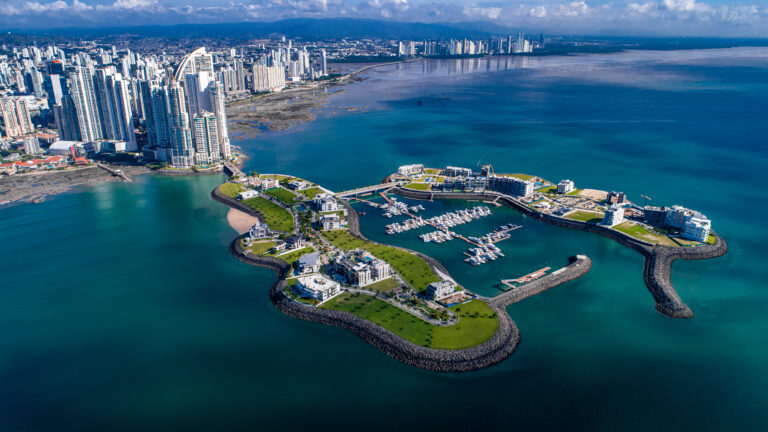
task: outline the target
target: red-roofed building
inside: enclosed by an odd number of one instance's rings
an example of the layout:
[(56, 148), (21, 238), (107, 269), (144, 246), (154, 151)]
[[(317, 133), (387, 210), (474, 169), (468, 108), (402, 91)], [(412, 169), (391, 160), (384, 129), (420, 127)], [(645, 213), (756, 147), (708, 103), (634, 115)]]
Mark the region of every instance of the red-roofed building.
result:
[(74, 165), (77, 166), (84, 166), (88, 164), (88, 160), (84, 157), (76, 157), (74, 161)]

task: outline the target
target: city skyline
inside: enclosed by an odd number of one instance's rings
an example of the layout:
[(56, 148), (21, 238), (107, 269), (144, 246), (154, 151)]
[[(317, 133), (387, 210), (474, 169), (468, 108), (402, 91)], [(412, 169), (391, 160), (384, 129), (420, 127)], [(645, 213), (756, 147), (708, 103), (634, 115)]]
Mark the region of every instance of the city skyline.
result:
[(480, 2), (461, 0), (450, 0), (437, 3), (419, 0), (279, 0), (234, 2), (221, 0), (43, 0), (39, 1), (9, 0), (0, 5), (0, 27), (9, 30), (51, 29), (55, 28), (226, 23), (261, 23), (294, 18), (358, 18), (382, 20), (386, 22), (437, 23), (462, 25), (486, 23), (494, 29), (517, 29), (565, 34), (738, 37), (768, 37), (768, 3), (763, 0), (730, 1), (724, 0), (683, 0), (565, 1), (549, 0), (542, 2), (519, 1), (507, 2)]

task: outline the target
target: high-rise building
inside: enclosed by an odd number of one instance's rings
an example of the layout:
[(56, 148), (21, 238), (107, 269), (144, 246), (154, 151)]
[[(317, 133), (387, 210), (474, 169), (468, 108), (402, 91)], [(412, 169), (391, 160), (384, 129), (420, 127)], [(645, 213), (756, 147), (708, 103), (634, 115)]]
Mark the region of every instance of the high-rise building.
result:
[(194, 137), (196, 153), (195, 156), (195, 161), (197, 165), (207, 165), (221, 162), (221, 151), (219, 143), (219, 139), (218, 122), (216, 116), (212, 113), (205, 111), (194, 116)]
[(269, 91), (275, 91), (281, 89), (285, 86), (285, 72), (283, 68), (279, 66), (274, 66), (270, 67), (258, 64), (253, 66), (254, 91), (258, 92)]
[(191, 132), (189, 124), (189, 117), (186, 108), (186, 99), (183, 87), (174, 78), (168, 87), (169, 121), (169, 138), (171, 149), (171, 163), (178, 167), (189, 167), (194, 165), (194, 153)]
[(81, 140), (86, 142), (99, 140), (103, 138), (100, 117), (95, 92), (93, 88), (93, 81), (89, 69), (81, 66), (74, 66), (70, 71), (68, 77), (69, 90), (76, 114), (78, 128)]
[(5, 128), (5, 135), (8, 137), (17, 137), (34, 132), (34, 126), (32, 122), (26, 99), (19, 97), (4, 97), (0, 99), (0, 115), (2, 116)]
[(28, 136), (23, 139), (24, 150), (25, 154), (29, 155), (33, 155), (43, 153), (40, 147), (38, 139), (36, 136)]
[(225, 102), (226, 104), (226, 93), (224, 87), (221, 83), (216, 82), (211, 85), (210, 96), (211, 94), (211, 104), (213, 107), (213, 113), (217, 120), (218, 141), (220, 149), (221, 158), (228, 161), (232, 157), (231, 152), (230, 139), (229, 141)]
[(328, 75), (327, 66), (327, 56), (326, 51), (325, 49), (321, 49), (320, 54), (320, 60), (321, 72), (322, 76), (324, 76)]

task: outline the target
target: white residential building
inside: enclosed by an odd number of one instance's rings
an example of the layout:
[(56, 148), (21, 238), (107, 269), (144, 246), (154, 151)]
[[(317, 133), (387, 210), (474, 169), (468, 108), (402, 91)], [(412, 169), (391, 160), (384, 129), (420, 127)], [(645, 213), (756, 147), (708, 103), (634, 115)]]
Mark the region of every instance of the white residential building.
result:
[(606, 209), (604, 217), (601, 223), (601, 225), (612, 227), (621, 223), (624, 221), (624, 207), (616, 204), (613, 204)]
[(311, 276), (306, 276), (297, 278), (296, 286), (300, 292), (302, 297), (313, 298), (321, 302), (325, 301), (341, 293), (340, 284), (320, 274), (316, 274)]
[(311, 252), (313, 253), (306, 254), (300, 257), (297, 261), (297, 269), (300, 274), (310, 274), (319, 272), (320, 268), (320, 254), (317, 252)]
[(337, 213), (322, 215), (319, 221), (323, 231), (338, 230), (343, 228), (341, 221), (341, 219)]
[(397, 173), (400, 175), (406, 176), (423, 172), (424, 170), (424, 164), (411, 164), (409, 165), (405, 165), (398, 167)]
[(239, 193), (238, 196), (239, 200), (244, 200), (254, 198), (259, 196), (259, 192), (255, 190), (250, 189)]
[(706, 242), (711, 230), (711, 222), (707, 217), (700, 213), (695, 213), (684, 223), (682, 236), (688, 239), (702, 242)]
[(331, 195), (326, 193), (316, 195), (313, 199), (313, 204), (316, 206), (317, 210), (322, 212), (337, 211), (338, 209), (338, 203), (335, 198)]
[(557, 186), (557, 193), (562, 194), (566, 194), (575, 190), (575, 186), (573, 181), (566, 179), (564, 179), (559, 182)]
[(262, 239), (271, 237), (271, 232), (267, 226), (259, 221), (252, 226), (249, 231), (249, 239), (251, 240)]
[(435, 300), (439, 300), (454, 294), (455, 292), (456, 284), (450, 281), (445, 280), (437, 282), (434, 282), (428, 285), (427, 290), (427, 295), (431, 298)]
[(25, 154), (29, 155), (33, 155), (43, 153), (39, 145), (39, 142), (36, 136), (26, 136), (23, 140), (24, 146), (24, 150)]

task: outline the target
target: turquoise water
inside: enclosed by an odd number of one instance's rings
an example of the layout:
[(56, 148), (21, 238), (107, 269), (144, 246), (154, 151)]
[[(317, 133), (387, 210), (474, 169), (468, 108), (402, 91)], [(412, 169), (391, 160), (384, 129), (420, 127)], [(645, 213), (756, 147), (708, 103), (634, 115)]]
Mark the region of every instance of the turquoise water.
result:
[[(477, 269), (461, 262), (461, 244), (425, 245), (412, 233), (386, 236), (381, 228), (386, 221), (371, 212), (362, 218), (364, 234), (424, 251), (444, 262), (459, 281), (480, 292), (493, 293), (495, 281), (544, 265), (559, 266), (573, 253), (588, 253), (595, 263), (588, 275), (508, 308), (523, 337), (516, 354), (495, 367), (462, 375), (436, 374), (401, 365), (344, 331), (291, 319), (274, 310), (267, 295), (272, 273), (235, 262), (225, 248), (235, 233), (226, 223), (226, 208), (209, 199), (209, 192), (223, 177), (168, 178), (143, 176), (131, 184), (105, 184), (54, 197), (41, 204), (0, 209), (0, 251), (3, 262), (0, 319), (0, 430), (294, 429), (298, 427), (385, 430), (399, 428), (587, 430), (765, 430), (768, 380), (766, 235), (761, 223), (768, 204), (761, 191), (767, 160), (768, 49), (737, 49), (691, 52), (637, 53), (493, 62), (476, 61), (420, 63), (370, 70), (368, 82), (354, 85), (332, 98), (318, 120), (282, 134), (270, 133), (241, 144), (250, 158), (247, 169), (295, 173), (337, 190), (378, 181), (401, 163), (420, 162), (430, 165), (493, 163), (498, 171), (525, 171), (551, 179), (572, 178), (578, 186), (623, 190), (635, 201), (643, 193), (659, 204), (679, 203), (705, 212), (729, 243), (729, 255), (712, 261), (674, 263), (673, 284), (697, 317), (677, 321), (658, 314), (641, 278), (642, 257), (606, 239), (536, 223), (504, 208), (494, 209), (493, 219), (457, 228), (459, 232), (483, 231), (507, 220), (525, 225), (501, 245), (508, 257)], [(437, 202), (430, 211), (441, 212), (464, 204)]]

